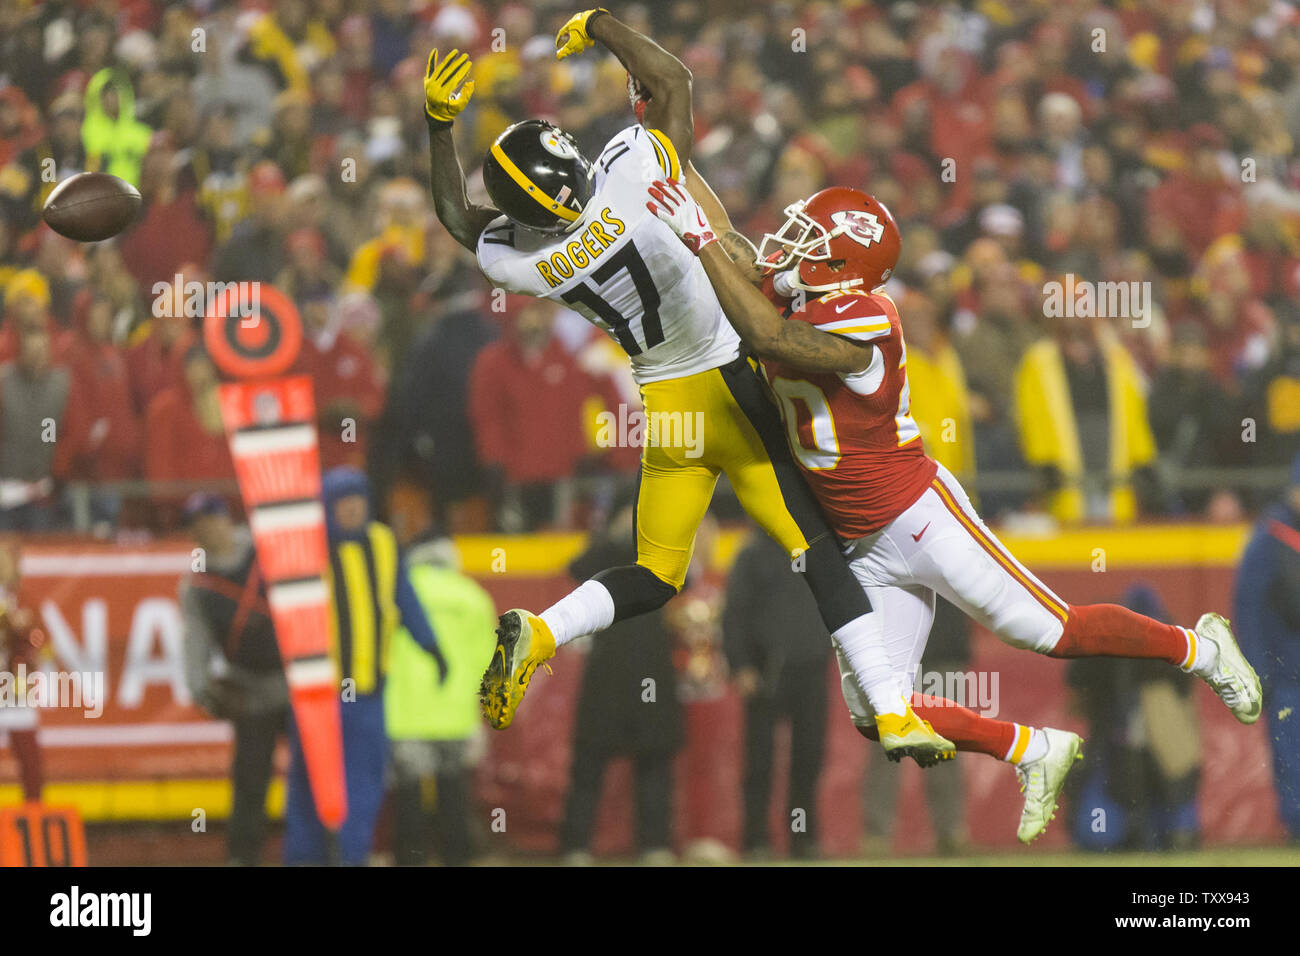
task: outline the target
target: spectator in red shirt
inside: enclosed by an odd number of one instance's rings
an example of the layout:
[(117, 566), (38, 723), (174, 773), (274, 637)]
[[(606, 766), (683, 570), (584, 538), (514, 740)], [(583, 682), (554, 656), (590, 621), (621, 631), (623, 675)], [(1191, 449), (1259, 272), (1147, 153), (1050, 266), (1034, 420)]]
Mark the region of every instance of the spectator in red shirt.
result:
[(305, 329), (302, 347), (293, 369), (294, 373), (312, 377), (317, 413), (320, 455), (323, 470), (344, 466), (364, 468), (371, 425), (377, 421), (383, 409), (385, 382), (373, 359), (373, 350), (365, 348), (342, 324), (342, 317), (327, 286), (316, 285), (299, 291), (298, 305)]
[[(88, 288), (79, 294), (73, 305), (73, 327), (61, 334), (56, 344), (56, 359), (71, 371), (71, 389), (54, 460), (54, 475), (63, 480), (99, 482), (136, 477), (142, 444), (141, 421), (132, 401), (125, 357), (111, 339), (113, 307), (109, 298)], [(90, 499), (92, 521), (104, 531), (112, 527), (120, 509), (120, 497), (115, 493), (95, 488)]]
[(49, 311), (51, 299), (49, 285), (45, 277), (33, 269), (23, 269), (13, 274), (3, 286), (4, 321), (0, 328), (0, 364), (12, 360), (18, 355), (20, 335), (27, 330), (45, 326), (52, 336), (55, 330)]
[(1188, 167), (1170, 175), (1165, 181), (1150, 192), (1147, 205), (1149, 217), (1161, 216), (1178, 223), (1193, 255), (1200, 256), (1217, 237), (1238, 231), (1244, 221), (1244, 208), (1238, 185), (1226, 177), (1220, 163), (1220, 154), (1226, 142), (1222, 133), (1210, 124), (1198, 123), (1188, 131)]
[[(191, 346), (185, 357), (183, 383), (162, 390), (149, 404), (146, 420), (145, 475), (151, 481), (179, 481), (234, 480), (234, 470), (225, 435), (218, 397), (218, 379), (215, 367), (200, 345)], [(164, 527), (175, 525), (184, 494), (156, 493), (153, 498), (157, 506), (158, 520)]]
[(195, 187), (188, 177), (183, 180), (174, 148), (166, 134), (156, 134), (150, 149), (143, 160), (141, 172), (141, 191), (143, 209), (135, 225), (121, 239), (122, 258), (130, 272), (146, 295), (152, 295), (156, 282), (171, 282), (183, 264), (193, 262), (208, 263), (213, 247), (212, 228), (197, 203)]
[(1202, 326), (1208, 338), (1212, 371), (1219, 384), (1234, 388), (1238, 380), (1264, 364), (1269, 356), (1275, 325), (1272, 311), (1254, 295), (1241, 239), (1234, 235), (1218, 239), (1201, 259), (1193, 286), (1197, 293), (1173, 324), (1189, 320)]
[(198, 339), (192, 328), (192, 319), (184, 316), (185, 286), (188, 281), (202, 281), (202, 276), (192, 264), (185, 264), (177, 274), (179, 281), (171, 282), (170, 296), (165, 307), (155, 308), (155, 316), (147, 324), (147, 336), (132, 346), (125, 355), (133, 403), (138, 413), (144, 414), (153, 398), (165, 390), (183, 383), (186, 354)]
[(470, 378), (469, 411), (481, 460), (491, 477), (489, 490), (507, 506), (503, 522), (508, 530), (548, 523), (554, 510), (554, 483), (578, 473), (591, 470), (593, 446), (587, 427), (601, 410), (618, 407), (611, 384), (588, 375), (552, 333), (557, 307), (552, 301), (511, 297), (503, 339), (485, 346), (476, 359)]
[[(33, 612), (20, 603), (21, 574), (20, 567), (20, 542), (16, 538), (6, 537), (0, 541), (0, 670), (12, 675), (18, 673), (20, 666), (29, 674), (41, 668), (42, 658), (47, 652), (46, 636)], [(7, 743), (17, 760), (24, 800), (31, 802), (40, 802), (44, 779), (42, 753), (38, 738), (39, 709), (34, 707), (0, 705), (0, 744)], [(19, 693), (25, 695), (27, 688), (19, 684)]]

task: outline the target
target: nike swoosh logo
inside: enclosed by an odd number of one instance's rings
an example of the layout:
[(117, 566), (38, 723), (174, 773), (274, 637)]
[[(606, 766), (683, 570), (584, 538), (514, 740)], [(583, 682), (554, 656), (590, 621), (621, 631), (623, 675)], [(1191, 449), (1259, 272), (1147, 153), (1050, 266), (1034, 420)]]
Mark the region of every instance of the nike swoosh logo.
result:
[(850, 302), (842, 306), (836, 308), (835, 310), (837, 314), (841, 313), (847, 309), (852, 307), (855, 303)]
[(924, 535), (926, 531), (932, 522), (927, 522), (926, 526), (922, 528), (920, 532), (916, 534), (912, 535), (914, 542), (919, 542), (920, 538)]

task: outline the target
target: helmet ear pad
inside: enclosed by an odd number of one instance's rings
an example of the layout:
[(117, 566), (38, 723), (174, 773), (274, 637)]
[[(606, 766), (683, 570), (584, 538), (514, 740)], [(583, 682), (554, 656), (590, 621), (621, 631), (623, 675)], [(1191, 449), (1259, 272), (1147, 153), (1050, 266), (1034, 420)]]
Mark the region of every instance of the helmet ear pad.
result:
[(594, 168), (569, 134), (542, 120), (525, 120), (506, 129), (492, 145), (483, 163), (484, 185), (495, 207), (517, 224), (531, 230), (547, 234), (561, 234), (573, 228), (579, 221), (594, 191)]

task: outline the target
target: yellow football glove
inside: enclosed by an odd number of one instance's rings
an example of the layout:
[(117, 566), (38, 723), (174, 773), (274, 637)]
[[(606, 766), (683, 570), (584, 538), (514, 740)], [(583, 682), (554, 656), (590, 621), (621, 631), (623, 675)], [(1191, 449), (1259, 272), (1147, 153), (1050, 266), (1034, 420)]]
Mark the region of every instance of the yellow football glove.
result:
[(562, 59), (585, 50), (592, 45), (593, 41), (587, 32), (587, 26), (590, 19), (597, 14), (610, 12), (604, 8), (594, 8), (577, 14), (570, 18), (557, 34), (556, 40), (557, 52), (557, 59)]
[(468, 76), (472, 65), (468, 56), (454, 49), (445, 57), (439, 58), (438, 49), (433, 49), (429, 56), (424, 83), (427, 115), (437, 121), (450, 123), (468, 104), (474, 89), (474, 81), (468, 80), (461, 89), (456, 90)]

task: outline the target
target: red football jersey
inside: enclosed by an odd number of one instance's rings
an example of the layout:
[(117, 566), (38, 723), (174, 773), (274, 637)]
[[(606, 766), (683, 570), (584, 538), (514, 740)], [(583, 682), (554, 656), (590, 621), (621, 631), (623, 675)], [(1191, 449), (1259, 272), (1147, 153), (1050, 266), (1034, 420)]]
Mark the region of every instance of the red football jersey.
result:
[(857, 538), (881, 529), (915, 502), (934, 479), (938, 466), (925, 454), (918, 426), (910, 415), (905, 348), (897, 307), (886, 294), (855, 291), (828, 293), (787, 316), (790, 321), (806, 321), (822, 330), (873, 344), (871, 364), (860, 373), (846, 374), (805, 372), (776, 361), (762, 361), (765, 375), (778, 401), (791, 449), (833, 528), (844, 538)]

